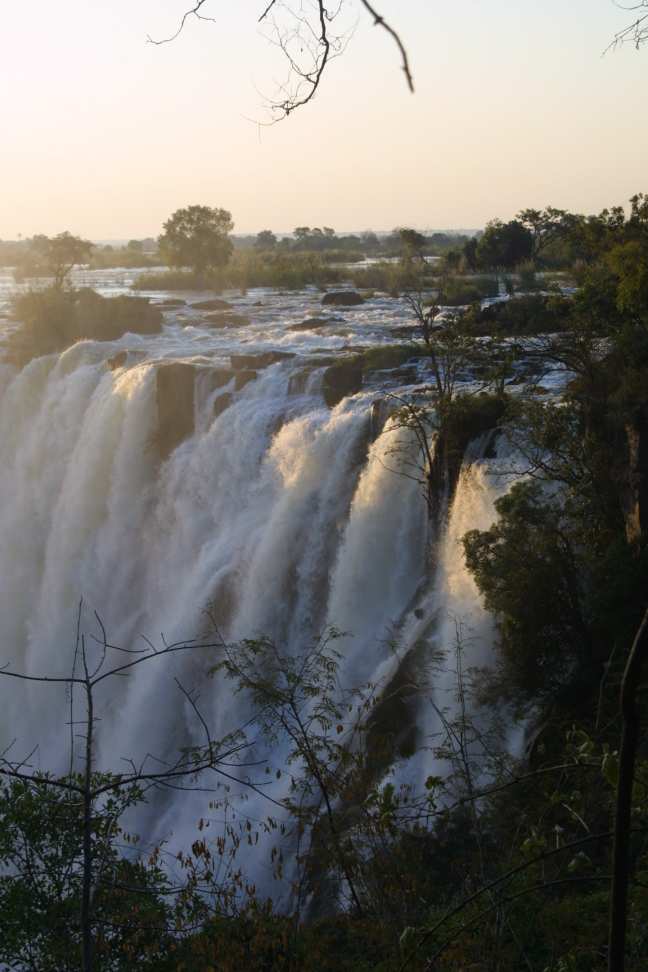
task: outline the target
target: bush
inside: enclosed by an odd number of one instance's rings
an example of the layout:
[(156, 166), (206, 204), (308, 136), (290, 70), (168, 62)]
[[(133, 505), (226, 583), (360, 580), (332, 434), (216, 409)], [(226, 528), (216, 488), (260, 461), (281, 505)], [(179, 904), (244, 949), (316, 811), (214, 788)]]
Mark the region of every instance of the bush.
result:
[(166, 271), (150, 272), (144, 273), (138, 276), (132, 285), (133, 289), (146, 291), (169, 290), (209, 290), (214, 289), (207, 278), (191, 271), (179, 270), (164, 270)]
[(83, 339), (103, 341), (116, 340), (129, 330), (138, 333), (156, 333), (161, 329), (162, 311), (144, 298), (128, 296), (104, 298), (91, 290), (67, 291), (52, 288), (40, 291), (32, 291), (18, 297), (14, 302), (13, 312), (22, 325), (12, 336), (9, 347), (10, 357), (17, 363), (24, 363), (34, 357), (59, 351)]
[(225, 289), (236, 289), (244, 291), (250, 288), (265, 287), (279, 289), (296, 290), (315, 285), (320, 287), (341, 282), (344, 278), (344, 272), (328, 264), (327, 260), (318, 254), (308, 253), (285, 253), (270, 251), (261, 252), (248, 250), (235, 252), (227, 266), (201, 274), (185, 270), (141, 274), (132, 286), (138, 290), (209, 290), (220, 292)]
[(528, 291), (539, 289), (539, 284), (536, 275), (536, 270), (535, 263), (531, 260), (523, 262), (518, 268), (520, 290)]
[(413, 344), (398, 344), (375, 347), (368, 349), (362, 353), (362, 368), (364, 372), (387, 369), (398, 368), (413, 357), (422, 353), (421, 346)]
[(514, 336), (521, 336), (561, 332), (569, 329), (572, 321), (573, 302), (568, 298), (555, 296), (528, 295), (492, 305), (483, 309), (476, 307), (470, 309), (467, 318), (473, 332), (478, 335), (489, 335), (495, 333)]
[(440, 304), (447, 306), (458, 306), (471, 304), (482, 299), (497, 296), (498, 292), (498, 283), (495, 277), (473, 277), (468, 279), (462, 278), (450, 278), (443, 287), (439, 297)]

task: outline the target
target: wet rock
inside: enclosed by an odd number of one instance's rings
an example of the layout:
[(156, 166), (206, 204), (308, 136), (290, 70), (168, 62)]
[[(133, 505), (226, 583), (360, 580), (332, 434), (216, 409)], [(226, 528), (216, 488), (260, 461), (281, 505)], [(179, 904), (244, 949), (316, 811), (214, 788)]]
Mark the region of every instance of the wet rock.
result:
[(195, 368), (192, 364), (180, 362), (162, 363), (156, 371), (158, 422), (156, 441), (160, 457), (163, 461), (174, 451), (181, 442), (194, 434), (195, 382)]
[(288, 395), (295, 395), (304, 394), (306, 390), (308, 380), (313, 370), (312, 368), (304, 368), (290, 375), (288, 386)]
[(205, 319), (212, 327), (224, 328), (246, 326), (251, 323), (250, 319), (244, 315), (224, 312), (216, 312), (218, 313), (208, 314)]
[(215, 399), (213, 407), (213, 417), (216, 418), (226, 410), (231, 405), (233, 397), (232, 392), (226, 392)]
[(178, 298), (171, 299), (166, 299), (155, 303), (155, 305), (164, 309), (171, 309), (181, 307), (186, 305), (186, 300)]
[(293, 324), (289, 328), (290, 331), (299, 332), (319, 329), (333, 324), (338, 322), (338, 319), (334, 318), (318, 318), (317, 317), (307, 319), (302, 322)]
[(323, 392), (325, 403), (332, 408), (349, 395), (357, 393), (362, 387), (362, 370), (360, 358), (350, 358), (327, 368), (323, 377)]
[(235, 308), (230, 303), (220, 298), (213, 299), (191, 303), (190, 308), (197, 310), (206, 311), (231, 310)]
[(322, 305), (345, 306), (356, 306), (364, 303), (364, 299), (358, 292), (352, 291), (333, 291), (325, 294), (322, 300)]
[(397, 381), (401, 384), (413, 384), (417, 382), (418, 374), (416, 367), (412, 366), (410, 367), (406, 367), (398, 368), (383, 372), (385, 376)]
[(106, 363), (109, 368), (114, 371), (125, 366), (128, 358), (128, 352), (124, 349), (108, 359)]
[(208, 388), (212, 391), (225, 386), (233, 379), (234, 373), (231, 369), (223, 368), (210, 368), (209, 373)]
[(251, 370), (261, 370), (277, 362), (295, 357), (294, 353), (288, 352), (270, 351), (252, 355), (230, 355), (230, 361), (232, 368), (236, 371), (248, 369)]
[(387, 411), (385, 408), (385, 403), (383, 399), (377, 399), (372, 403), (370, 413), (370, 437), (372, 442), (376, 440), (381, 433), (385, 424), (387, 416)]
[(249, 382), (255, 380), (257, 377), (257, 372), (252, 370), (242, 370), (235, 373), (235, 389), (238, 391), (242, 390)]

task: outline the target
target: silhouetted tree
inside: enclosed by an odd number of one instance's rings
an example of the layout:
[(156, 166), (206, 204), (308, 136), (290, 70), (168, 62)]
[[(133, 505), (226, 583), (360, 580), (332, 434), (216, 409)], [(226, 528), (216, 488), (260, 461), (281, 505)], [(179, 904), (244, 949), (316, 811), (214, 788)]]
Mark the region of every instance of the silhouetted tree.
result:
[(191, 267), (198, 275), (223, 266), (229, 261), (233, 248), (229, 235), (234, 225), (230, 214), (227, 210), (199, 205), (193, 205), (176, 211), (164, 224), (164, 231), (159, 240), (160, 253), (165, 261), (173, 267)]

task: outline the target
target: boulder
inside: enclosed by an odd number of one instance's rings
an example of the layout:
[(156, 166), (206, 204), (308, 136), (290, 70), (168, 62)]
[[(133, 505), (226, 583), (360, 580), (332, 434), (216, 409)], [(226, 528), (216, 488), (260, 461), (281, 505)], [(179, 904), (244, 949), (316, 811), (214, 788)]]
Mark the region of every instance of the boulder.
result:
[(352, 291), (333, 291), (325, 294), (322, 300), (322, 305), (345, 306), (356, 306), (364, 303), (364, 298), (358, 292)]
[(249, 382), (256, 379), (257, 375), (256, 371), (250, 370), (240, 370), (235, 373), (235, 390), (239, 391), (245, 387)]
[(230, 369), (224, 368), (209, 368), (209, 389), (213, 391), (226, 385), (231, 381), (234, 376), (234, 372)]
[(290, 326), (288, 330), (292, 331), (299, 332), (319, 329), (330, 325), (336, 323), (336, 319), (326, 318), (309, 318), (300, 323), (296, 323)]
[(156, 302), (155, 301), (155, 306), (158, 306), (164, 309), (171, 309), (180, 307), (186, 305), (186, 300), (178, 298), (172, 298)]
[(181, 442), (194, 434), (195, 427), (194, 418), (195, 396), (195, 368), (192, 364), (180, 362), (161, 363), (157, 370), (157, 399), (158, 423), (156, 441), (160, 457), (163, 461), (174, 451)]
[(297, 395), (304, 394), (306, 390), (308, 380), (313, 371), (313, 367), (307, 367), (294, 372), (290, 375), (288, 385), (288, 395)]
[(231, 405), (233, 397), (232, 392), (226, 392), (215, 399), (213, 407), (213, 417), (216, 418), (226, 410)]
[(349, 358), (327, 368), (324, 373), (323, 380), (323, 392), (325, 403), (332, 408), (346, 397), (360, 391), (362, 387), (362, 373), (361, 360), (357, 358)]
[(114, 371), (125, 366), (128, 356), (128, 352), (125, 350), (119, 352), (107, 360), (106, 363), (109, 368)]
[(255, 355), (231, 355), (230, 358), (231, 367), (236, 371), (248, 369), (255, 370), (261, 370), (279, 361), (289, 359), (295, 357), (294, 353), (288, 352), (269, 351), (260, 353)]
[(205, 320), (212, 326), (222, 328), (246, 326), (251, 323), (250, 319), (244, 315), (224, 312), (215, 312), (217, 313), (207, 314)]
[(213, 299), (197, 302), (190, 305), (191, 308), (197, 310), (206, 311), (231, 310), (235, 308), (230, 303), (220, 298)]

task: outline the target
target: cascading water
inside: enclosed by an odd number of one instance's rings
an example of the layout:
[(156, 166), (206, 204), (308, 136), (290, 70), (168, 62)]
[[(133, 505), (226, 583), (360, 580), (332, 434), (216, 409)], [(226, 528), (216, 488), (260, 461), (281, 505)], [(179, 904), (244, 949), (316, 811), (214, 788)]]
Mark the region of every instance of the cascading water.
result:
[[(2, 367), (0, 418), (0, 632), (3, 663), (28, 674), (67, 676), (72, 668), (78, 605), (83, 599), (86, 619), (96, 609), (113, 645), (143, 648), (142, 634), (156, 643), (201, 637), (214, 621), (227, 640), (266, 635), (294, 653), (330, 624), (348, 633), (338, 644), (343, 654), (340, 676), (346, 684), (389, 681), (414, 645), (427, 640), (431, 651), (453, 644), (455, 617), (470, 627), (467, 664), (483, 663), (489, 657), (493, 630), (463, 563), (459, 541), (466, 530), (492, 523), (494, 498), (503, 487), (485, 459), (464, 470), (446, 523), (431, 559), (427, 510), (418, 483), (393, 472), (393, 450), (417, 449), (407, 430), (390, 425), (372, 442), (371, 408), (376, 393), (358, 393), (330, 409), (324, 405), (315, 366), (310, 381), (297, 380), (304, 357), (273, 363), (233, 396), (230, 406), (214, 417), (216, 394), (209, 388), (209, 353), (197, 328), (169, 328), (146, 346), (132, 335), (116, 346), (82, 342), (60, 355), (36, 359), (18, 372)], [(107, 681), (99, 699), (98, 766), (118, 769), (120, 757), (164, 756), (194, 739), (196, 719), (172, 680), (175, 674), (191, 687), (200, 684), (201, 709), (217, 735), (231, 731), (247, 719), (246, 701), (204, 671), (215, 659), (203, 651), (141, 666), (128, 679)], [(67, 696), (50, 685), (0, 685), (2, 740), (15, 738), (25, 753), (38, 743), (37, 760), (43, 768), (64, 771), (68, 757)], [(162, 461), (156, 449), (159, 422), (156, 377), (164, 362), (188, 356), (197, 369), (194, 430)], [(134, 826), (152, 840), (170, 836), (180, 845), (189, 844), (210, 797), (195, 793), (146, 806)], [(424, 702), (430, 691), (442, 706), (452, 684), (440, 675), (420, 693), (415, 713), (421, 749), (393, 770), (397, 778), (416, 783), (436, 767), (425, 743), (434, 730), (433, 708)], [(258, 852), (246, 863), (262, 891), (275, 894)], [(262, 795), (242, 791), (246, 814), (257, 820), (268, 814)], [(117, 347), (131, 350), (134, 361), (112, 372), (105, 364)], [(273, 347), (304, 352), (302, 333), (290, 345), (284, 329), (273, 333)], [(270, 307), (254, 347), (267, 347), (270, 317), (283, 313)], [(287, 748), (280, 743), (272, 751), (272, 763), (279, 766)], [(319, 344), (336, 351), (339, 340), (318, 335)], [(371, 337), (371, 319), (362, 336)]]

